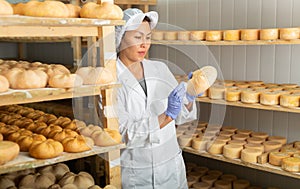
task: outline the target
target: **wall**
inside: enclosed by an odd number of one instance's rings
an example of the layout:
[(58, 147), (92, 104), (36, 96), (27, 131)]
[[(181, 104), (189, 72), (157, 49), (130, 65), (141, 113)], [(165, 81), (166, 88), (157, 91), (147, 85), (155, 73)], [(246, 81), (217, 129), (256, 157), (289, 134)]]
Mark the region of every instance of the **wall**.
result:
[[(165, 60), (176, 64), (186, 73), (204, 65), (213, 65), (218, 67), (219, 74), (219, 78), (238, 80), (263, 80), (264, 82), (287, 83), (295, 83), (300, 84), (300, 45), (238, 46), (176, 46), (154, 45), (151, 48), (150, 57)], [(154, 9), (158, 11), (160, 16), (160, 23), (158, 29), (204, 30), (240, 29), (247, 28), (267, 28), (296, 27), (300, 26), (300, 0), (158, 0), (158, 4)], [(245, 128), (269, 133), (271, 135), (278, 135), (288, 137), (290, 141), (300, 140), (299, 133), (300, 133), (299, 114), (239, 108), (226, 106), (221, 108), (226, 109), (226, 115), (224, 121), (224, 125), (231, 125), (241, 128)], [(261, 185), (269, 185), (273, 182), (284, 189), (293, 188), (299, 188), (300, 180), (280, 176), (271, 174), (266, 175), (261, 172), (252, 169), (244, 171), (239, 167), (226, 165), (226, 170), (235, 170), (238, 174), (249, 177), (254, 182)], [(215, 114), (220, 107), (203, 103), (200, 106), (200, 117), (204, 120), (208, 120), (211, 114)], [(223, 166), (223, 163), (208, 160), (204, 160), (210, 162), (214, 167)], [(168, 23), (175, 26), (167, 26), (161, 23)]]

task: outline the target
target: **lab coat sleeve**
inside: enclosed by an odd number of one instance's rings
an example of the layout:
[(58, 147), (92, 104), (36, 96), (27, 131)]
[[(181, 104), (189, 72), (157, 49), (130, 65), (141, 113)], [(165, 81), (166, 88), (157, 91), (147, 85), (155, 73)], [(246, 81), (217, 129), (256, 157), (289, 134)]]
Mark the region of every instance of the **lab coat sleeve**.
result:
[(122, 136), (123, 142), (125, 142), (128, 148), (129, 147), (144, 147), (149, 145), (152, 143), (159, 143), (159, 136), (160, 128), (159, 124), (158, 117), (157, 115), (144, 115), (144, 117), (138, 120), (135, 119), (130, 113), (126, 111), (124, 102), (125, 102), (125, 99), (120, 99), (123, 97), (119, 96), (118, 103), (119, 126), (119, 130)]

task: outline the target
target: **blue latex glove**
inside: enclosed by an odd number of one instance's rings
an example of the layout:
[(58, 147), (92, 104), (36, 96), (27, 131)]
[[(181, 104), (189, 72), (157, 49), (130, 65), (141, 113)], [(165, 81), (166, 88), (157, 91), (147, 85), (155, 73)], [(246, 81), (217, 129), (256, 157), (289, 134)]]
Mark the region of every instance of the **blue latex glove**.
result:
[(180, 83), (170, 94), (168, 97), (168, 106), (166, 111), (166, 115), (171, 117), (174, 121), (175, 120), (181, 110), (184, 94), (186, 93), (186, 89), (185, 88), (184, 83)]
[[(188, 101), (188, 102), (192, 102), (196, 99), (195, 98), (203, 95), (203, 93), (201, 93), (196, 96), (191, 95), (186, 92), (186, 97)], [(189, 72), (188, 77), (188, 79), (191, 79), (193, 75), (193, 72)]]

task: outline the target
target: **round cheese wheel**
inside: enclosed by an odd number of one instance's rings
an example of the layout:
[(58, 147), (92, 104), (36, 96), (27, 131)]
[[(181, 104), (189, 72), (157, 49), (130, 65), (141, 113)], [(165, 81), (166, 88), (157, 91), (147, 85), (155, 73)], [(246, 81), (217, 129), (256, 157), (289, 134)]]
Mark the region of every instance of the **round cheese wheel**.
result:
[(178, 137), (178, 141), (179, 145), (183, 148), (186, 147), (190, 147), (192, 144), (192, 137), (187, 135), (182, 135)]
[(210, 170), (206, 167), (202, 166), (197, 166), (192, 169), (194, 170), (192, 171), (197, 172), (201, 175), (207, 174), (206, 173)]
[(233, 181), (233, 189), (245, 189), (250, 186), (250, 182), (247, 180), (242, 179), (238, 179), (238, 180)]
[[(217, 75), (217, 71), (213, 67), (209, 66), (206, 66), (193, 72), (193, 76), (187, 83), (187, 92), (191, 95), (197, 96), (198, 94), (202, 93), (208, 89), (214, 81), (216, 77), (215, 76)], [(206, 74), (211, 74), (210, 76)]]
[(242, 89), (249, 88), (250, 84), (249, 83), (241, 82), (237, 82), (239, 83), (235, 83), (235, 86), (239, 88), (240, 89)]
[(261, 150), (259, 151), (264, 152), (264, 146), (261, 144), (248, 143), (244, 145), (244, 148), (247, 149), (252, 149)]
[(224, 80), (224, 86), (227, 87), (233, 87), (235, 83), (235, 81), (231, 80)]
[(241, 160), (245, 162), (252, 163), (257, 163), (257, 157), (262, 154), (262, 151), (261, 150), (253, 149), (245, 148), (247, 149), (243, 149), (241, 152)]
[(245, 141), (249, 136), (250, 135), (242, 134), (234, 134), (233, 136), (232, 134), (232, 139), (235, 140), (240, 140)]
[(269, 163), (272, 164), (270, 165), (281, 166), (282, 159), (290, 157), (290, 155), (286, 153), (282, 152), (270, 152), (269, 155)]
[(223, 174), (220, 178), (221, 180), (225, 180), (230, 182), (234, 182), (232, 181), (237, 180), (237, 176), (236, 176), (232, 174)]
[(224, 31), (223, 32), (223, 39), (226, 41), (235, 41), (240, 40), (240, 30), (226, 30)]
[(224, 146), (223, 149), (223, 153), (224, 157), (231, 159), (233, 159), (240, 158), (241, 152), (243, 148), (243, 146), (241, 145), (232, 144), (228, 144)]
[(214, 184), (215, 187), (219, 189), (232, 189), (232, 185), (230, 181), (224, 180), (217, 180)]
[(281, 164), (282, 169), (287, 170), (285, 171), (295, 172), (299, 172), (300, 170), (300, 158), (294, 157), (290, 157), (282, 159), (282, 166)]
[(238, 134), (242, 134), (249, 135), (252, 133), (252, 130), (243, 129), (239, 129), (235, 132)]
[(260, 103), (264, 105), (275, 105), (279, 104), (280, 93), (279, 93), (275, 91), (276, 92), (262, 92), (260, 95)]
[(233, 133), (235, 132), (227, 131), (225, 130), (224, 132), (224, 130), (220, 132), (219, 135), (219, 136), (230, 137), (235, 134)]
[(237, 131), (237, 128), (232, 126), (222, 126), (221, 130), (223, 131), (227, 131), (235, 133), (233, 132)]
[(265, 152), (267, 152), (280, 148), (282, 145), (280, 142), (274, 141), (267, 141), (263, 142)]
[(270, 136), (266, 139), (270, 141), (275, 141), (279, 142), (283, 145), (287, 143), (287, 138), (280, 136)]
[(232, 140), (228, 141), (228, 144), (233, 144), (242, 146), (246, 144), (246, 141), (242, 140)]
[(239, 101), (240, 101), (241, 97), (241, 90), (236, 89), (234, 90), (226, 90), (225, 95), (225, 100), (228, 101), (232, 102)]
[(258, 40), (259, 38), (259, 30), (255, 29), (244, 29), (242, 30), (241, 31), (241, 40), (248, 41), (254, 40)]
[(195, 183), (198, 181), (197, 177), (189, 175), (188, 174), (187, 179), (188, 187), (190, 187)]
[(184, 132), (184, 135), (190, 136), (190, 137), (194, 138), (198, 136), (198, 132), (197, 134), (194, 130), (188, 130)]
[(215, 141), (207, 143), (207, 152), (211, 154), (222, 154), (223, 150), (223, 146), (227, 145), (226, 144), (225, 142), (216, 140)]
[(280, 98), (280, 105), (286, 107), (299, 107), (300, 101), (300, 95), (292, 94), (283, 94), (285, 95), (281, 95)]
[(193, 184), (192, 187), (192, 188), (197, 189), (210, 189), (211, 187), (212, 186), (208, 183), (204, 182), (197, 182)]
[(0, 165), (2, 165), (14, 159), (18, 156), (20, 149), (18, 144), (10, 141), (0, 141)]
[(206, 41), (218, 41), (222, 40), (222, 31), (206, 31), (206, 35), (205, 38), (206, 36)]
[(223, 172), (219, 170), (208, 170), (207, 173), (207, 175), (214, 175), (218, 177), (219, 178), (222, 174), (223, 176)]
[(255, 91), (251, 90), (243, 90), (241, 93), (241, 101), (245, 103), (258, 103), (259, 101), (260, 92)]
[(3, 92), (4, 92), (8, 91), (9, 87), (9, 82), (6, 77), (5, 77), (1, 75), (0, 76), (0, 93)]
[(261, 29), (260, 32), (260, 40), (275, 40), (279, 38), (279, 30), (277, 28), (274, 28), (270, 29)]
[(195, 178), (195, 182), (199, 181), (199, 179), (205, 174), (203, 174), (193, 171), (189, 172), (188, 175), (190, 177), (194, 177)]
[(262, 91), (264, 89), (266, 89), (266, 86), (262, 85), (250, 85), (249, 88), (254, 89), (252, 90), (259, 91), (257, 90)]
[(290, 40), (299, 39), (300, 33), (300, 32), (299, 28), (281, 28), (280, 31), (280, 39), (286, 40)]
[(296, 141), (294, 144), (294, 147), (298, 149), (300, 149), (300, 141)]
[(226, 136), (219, 136), (221, 135), (217, 136), (218, 137), (214, 140), (217, 141), (221, 141), (226, 143), (230, 141), (232, 139), (230, 137)]
[(289, 148), (281, 148), (281, 150), (279, 151), (289, 154), (290, 156), (294, 156), (293, 155), (300, 152), (300, 150), (296, 148), (291, 148), (293, 147)]
[(283, 83), (285, 84), (281, 84), (279, 85), (285, 89), (291, 88), (292, 89), (298, 87), (298, 84), (290, 83)]
[(252, 137), (256, 137), (264, 139), (268, 139), (267, 138), (269, 135), (267, 133), (263, 132), (252, 132), (251, 135)]
[(190, 34), (190, 31), (178, 31), (178, 35), (177, 33), (178, 37), (177, 35), (178, 39), (179, 40), (183, 41), (187, 41), (191, 38), (189, 38)]
[(191, 145), (193, 149), (200, 151), (202, 151), (206, 149), (206, 145), (208, 141), (203, 140), (203, 138), (201, 137), (197, 138), (193, 138), (192, 140), (192, 144)]
[(201, 181), (207, 183), (211, 186), (212, 186), (214, 182), (218, 179), (218, 176), (214, 175), (206, 175), (202, 177), (201, 176)]
[(210, 87), (209, 90), (208, 95), (209, 93), (209, 98), (214, 99), (224, 99), (225, 90), (226, 88), (222, 86), (216, 85), (214, 85)]
[(164, 31), (161, 31), (156, 30), (152, 31), (151, 39), (154, 40), (163, 40), (164, 38)]
[(178, 39), (177, 36), (177, 31), (165, 31), (164, 34), (164, 39), (167, 40), (177, 40)]
[(205, 39), (205, 31), (191, 31), (190, 34), (190, 39), (195, 41), (199, 41), (200, 39), (200, 41)]

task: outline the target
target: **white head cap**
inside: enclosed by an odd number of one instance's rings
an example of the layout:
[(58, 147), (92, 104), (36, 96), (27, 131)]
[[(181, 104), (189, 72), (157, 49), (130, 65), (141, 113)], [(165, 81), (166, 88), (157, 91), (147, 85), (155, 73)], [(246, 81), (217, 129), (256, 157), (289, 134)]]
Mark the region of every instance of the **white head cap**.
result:
[(125, 32), (127, 31), (136, 30), (144, 20), (145, 16), (149, 17), (150, 21), (150, 26), (151, 30), (155, 28), (157, 24), (158, 20), (158, 13), (154, 11), (146, 12), (148, 13), (143, 13), (140, 9), (134, 8), (129, 8), (124, 11), (123, 18), (126, 22), (125, 25), (115, 27), (116, 37), (116, 45), (117, 51), (118, 51), (122, 39)]

